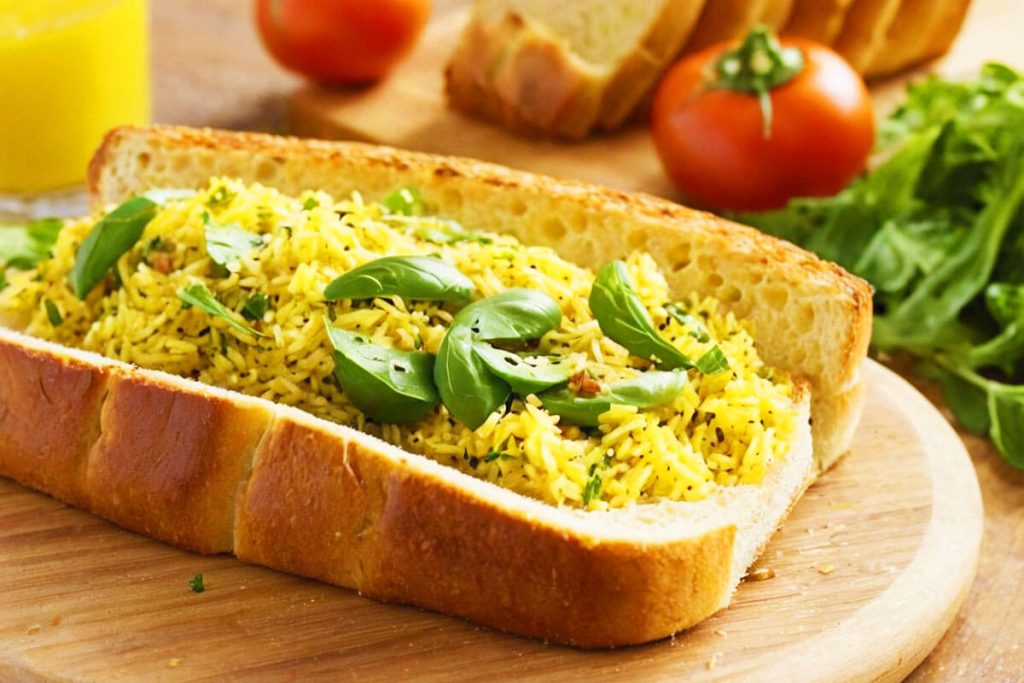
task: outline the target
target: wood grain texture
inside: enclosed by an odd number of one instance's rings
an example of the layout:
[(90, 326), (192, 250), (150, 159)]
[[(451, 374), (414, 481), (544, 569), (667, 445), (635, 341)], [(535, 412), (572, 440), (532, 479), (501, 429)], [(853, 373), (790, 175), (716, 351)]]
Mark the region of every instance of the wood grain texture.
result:
[[(683, 677), (707, 680), (899, 680), (925, 656), (951, 622), (973, 579), (981, 530), (981, 502), (969, 460), (951, 428), (923, 397), (889, 370), (869, 364), (870, 407), (858, 431), (852, 454), (810, 489), (766, 551), (755, 574), (769, 579), (742, 583), (732, 607), (682, 635), (652, 644), (612, 651), (583, 652), (505, 635), (422, 610), (378, 604), (345, 590), (243, 564), (230, 558), (192, 555), (123, 530), (0, 479), (0, 585), (5, 586), (4, 609), (0, 614), (0, 678), (41, 679), (62, 678), (176, 680), (351, 678), (446, 680), (456, 677), (527, 676), (550, 679)], [(208, 591), (194, 595), (187, 583), (198, 571), (204, 574)]]

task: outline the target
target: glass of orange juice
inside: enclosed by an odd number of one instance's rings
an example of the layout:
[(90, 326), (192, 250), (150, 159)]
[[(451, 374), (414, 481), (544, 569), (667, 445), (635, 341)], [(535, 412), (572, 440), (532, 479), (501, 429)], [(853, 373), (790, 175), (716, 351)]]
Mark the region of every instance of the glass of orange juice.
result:
[(150, 88), (147, 7), (146, 0), (0, 0), (0, 151), (0, 212), (28, 214), (53, 211), (53, 198), (80, 196), (88, 162), (106, 130), (121, 124), (145, 123), (150, 117)]

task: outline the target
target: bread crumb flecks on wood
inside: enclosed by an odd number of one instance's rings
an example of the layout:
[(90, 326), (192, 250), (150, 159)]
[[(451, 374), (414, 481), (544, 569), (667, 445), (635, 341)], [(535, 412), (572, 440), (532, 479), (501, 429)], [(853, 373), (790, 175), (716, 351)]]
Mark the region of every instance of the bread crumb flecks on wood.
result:
[(181, 659), (177, 657), (169, 659), (168, 666), (170, 668), (177, 668), (181, 663)]
[(714, 652), (711, 657), (707, 663), (707, 669), (710, 670), (716, 669), (715, 668), (725, 655), (721, 652)]
[(50, 622), (52, 626), (57, 626), (61, 624), (63, 617), (61, 613), (56, 613), (52, 618)]
[(26, 630), (26, 635), (30, 636), (34, 635), (42, 630), (42, 625), (38, 624), (31, 624)]
[(775, 578), (776, 574), (772, 568), (759, 566), (755, 568), (746, 575), (746, 580), (751, 581), (763, 581)]
[(824, 575), (832, 574), (836, 569), (835, 564), (831, 563), (814, 565), (815, 570)]
[(727, 637), (727, 633), (725, 630), (721, 629), (715, 629), (713, 632), (714, 634), (719, 636), (723, 638)]

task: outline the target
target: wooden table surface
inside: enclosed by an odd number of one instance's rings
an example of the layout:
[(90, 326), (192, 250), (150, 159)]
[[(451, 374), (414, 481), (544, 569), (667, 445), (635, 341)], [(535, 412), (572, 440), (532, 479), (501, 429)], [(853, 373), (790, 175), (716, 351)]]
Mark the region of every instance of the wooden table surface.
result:
[[(151, 0), (154, 95), (154, 118), (157, 122), (283, 132), (284, 97), (301, 85), (301, 80), (280, 70), (263, 51), (250, 21), (249, 3), (238, 0)], [(915, 681), (1024, 681), (1024, 473), (1008, 466), (986, 440), (962, 434), (977, 471), (985, 507), (985, 533), (977, 580), (966, 603), (947, 635), (909, 679)], [(435, 12), (446, 12), (462, 3), (458, 0), (435, 0)], [(928, 397), (941, 406), (935, 387), (916, 382)], [(897, 364), (897, 369), (909, 375), (907, 365)]]

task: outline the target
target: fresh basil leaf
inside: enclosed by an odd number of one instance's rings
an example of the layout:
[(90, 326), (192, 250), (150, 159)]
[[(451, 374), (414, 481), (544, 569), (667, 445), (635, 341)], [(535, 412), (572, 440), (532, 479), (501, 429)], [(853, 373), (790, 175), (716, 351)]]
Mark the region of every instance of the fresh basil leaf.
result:
[(987, 435), (991, 427), (991, 421), (989, 413), (988, 396), (986, 390), (944, 369), (939, 368), (939, 377), (944, 397), (955, 417), (964, 428), (973, 433), (981, 435)]
[(631, 354), (655, 361), (658, 367), (663, 369), (688, 368), (694, 367), (692, 360), (659, 335), (630, 278), (624, 262), (617, 260), (609, 263), (599, 272), (593, 284), (589, 300), (590, 307), (603, 333), (627, 349)]
[(0, 268), (9, 267), (25, 270), (31, 269), (43, 260), (51, 256), (52, 248), (63, 225), (60, 219), (49, 218), (35, 221), (25, 226), (0, 226)]
[(263, 244), (262, 238), (258, 235), (243, 229), (236, 221), (226, 225), (219, 225), (211, 218), (208, 212), (204, 212), (203, 216), (204, 228), (204, 235), (207, 252), (213, 262), (229, 271), (237, 270), (243, 258), (247, 256)]
[(161, 207), (165, 206), (172, 201), (184, 201), (193, 198), (198, 193), (192, 189), (185, 189), (165, 188), (163, 189), (154, 189), (146, 192), (141, 195)]
[(538, 397), (546, 410), (561, 417), (563, 423), (592, 427), (599, 426), (599, 416), (610, 410), (613, 405), (624, 405), (633, 406), (641, 409), (655, 407), (672, 401), (685, 386), (687, 379), (685, 371), (675, 370), (673, 371), (648, 371), (637, 377), (612, 384), (605, 393), (590, 397), (584, 397), (566, 388), (551, 390), (541, 393)]
[(386, 296), (399, 296), (407, 300), (422, 300), (448, 302), (460, 306), (469, 302), (475, 290), (474, 283), (453, 265), (441, 259), (417, 256), (391, 256), (376, 259), (351, 270), (332, 281), (324, 291), (325, 300), (332, 301), (343, 299), (365, 299)]
[(334, 350), (335, 376), (339, 384), (356, 407), (376, 421), (397, 424), (422, 420), (440, 401), (433, 379), (434, 358), (426, 353), (417, 351), (411, 352), (394, 349), (372, 342), (364, 336), (334, 327), (325, 319), (328, 334)]
[(705, 324), (696, 317), (690, 314), (678, 304), (667, 304), (666, 309), (668, 315), (684, 326), (688, 328), (690, 336), (699, 342), (704, 343), (710, 341), (710, 334)]
[(47, 315), (49, 321), (53, 327), (57, 327), (64, 323), (63, 317), (55, 303), (52, 300), (48, 299), (44, 299), (44, 305)]
[(524, 288), (513, 288), (473, 303), (458, 313), (452, 324), (467, 325), (477, 338), (487, 341), (512, 341), (523, 342), (539, 338), (560, 325), (562, 317), (561, 309), (555, 300), (543, 292)]
[(991, 421), (990, 435), (998, 450), (1011, 465), (1018, 468), (1024, 468), (1024, 387), (1003, 385), (993, 383), (988, 395), (989, 412)]
[(423, 214), (424, 209), (424, 203), (422, 197), (419, 192), (415, 187), (403, 187), (393, 192), (382, 199), (381, 203), (390, 213), (410, 216)]
[(201, 283), (194, 283), (179, 290), (176, 295), (184, 302), (214, 316), (225, 320), (230, 327), (243, 334), (259, 337), (263, 337), (263, 334), (242, 322), (234, 312), (216, 299), (214, 293)]
[(511, 388), (506, 382), (490, 372), (486, 364), (474, 351), (474, 333), (467, 325), (453, 323), (442, 340), (434, 367), (434, 379), (441, 399), (452, 415), (468, 427), (474, 430), (484, 423), (490, 414), (507, 401), (511, 393)]
[(711, 375), (726, 371), (730, 369), (730, 364), (718, 345), (714, 345), (697, 360), (695, 366), (702, 374)]
[(555, 386), (566, 383), (573, 371), (573, 366), (568, 360), (555, 357), (525, 357), (509, 351), (498, 349), (482, 341), (477, 341), (473, 347), (475, 352), (493, 374), (505, 381), (516, 395), (525, 396), (535, 394)]
[(309, 211), (319, 206), (319, 203), (315, 197), (309, 196), (311, 197), (307, 197), (302, 206), (302, 211)]
[(249, 296), (242, 308), (241, 313), (244, 318), (251, 321), (261, 321), (264, 317), (269, 307), (269, 300), (267, 296), (260, 292), (256, 292)]
[(479, 427), (491, 413), (507, 401), (511, 393), (511, 385), (493, 373), (474, 348), (482, 341), (509, 341), (524, 342), (538, 338), (561, 324), (562, 312), (557, 303), (548, 295), (538, 291), (520, 288), (507, 290), (497, 295), (472, 303), (457, 314), (442, 341), (434, 371), (435, 381), (443, 402), (453, 416), (472, 429)]
[(131, 249), (141, 236), (145, 228), (157, 213), (158, 205), (144, 196), (134, 196), (109, 213), (95, 225), (78, 249), (70, 276), (75, 295), (83, 300), (114, 266), (120, 257)]

